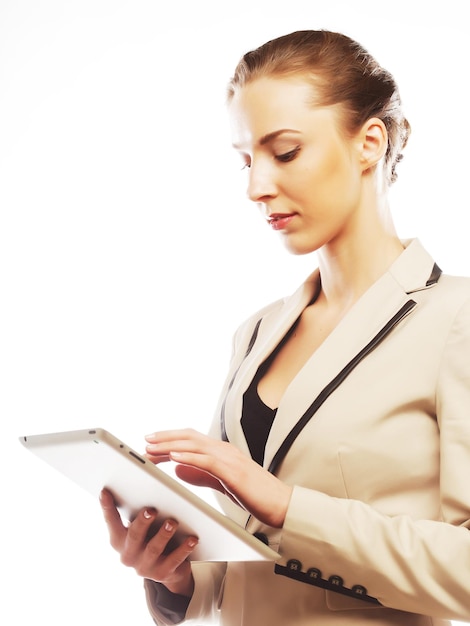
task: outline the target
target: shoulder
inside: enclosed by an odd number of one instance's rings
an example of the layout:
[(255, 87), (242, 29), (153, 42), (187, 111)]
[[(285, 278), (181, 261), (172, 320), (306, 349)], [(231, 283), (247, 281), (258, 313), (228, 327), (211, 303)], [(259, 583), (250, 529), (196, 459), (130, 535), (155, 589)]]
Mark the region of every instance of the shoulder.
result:
[(433, 305), (443, 311), (451, 315), (465, 310), (470, 311), (470, 277), (442, 274), (435, 286), (430, 291), (430, 295), (432, 295)]
[(413, 299), (418, 303), (418, 313), (416, 319), (416, 323), (424, 334), (428, 343), (440, 345), (448, 355), (455, 355), (453, 348), (459, 353), (469, 353), (470, 349), (470, 277), (442, 274), (436, 284), (429, 288), (412, 294)]
[(262, 320), (277, 314), (277, 313), (281, 311), (286, 301), (286, 298), (281, 298), (270, 303), (259, 309), (242, 322), (236, 330), (234, 338), (234, 347), (235, 351), (242, 350), (245, 345), (247, 350), (251, 342), (252, 344)]
[(416, 336), (424, 336), (427, 342), (436, 342), (441, 345), (447, 342), (455, 330), (459, 329), (470, 336), (470, 278), (451, 275), (442, 273), (436, 283), (408, 294), (417, 304), (412, 322)]
[(440, 278), (437, 285), (440, 289), (445, 290), (448, 294), (458, 298), (464, 298), (470, 296), (470, 277), (453, 275), (443, 273)]

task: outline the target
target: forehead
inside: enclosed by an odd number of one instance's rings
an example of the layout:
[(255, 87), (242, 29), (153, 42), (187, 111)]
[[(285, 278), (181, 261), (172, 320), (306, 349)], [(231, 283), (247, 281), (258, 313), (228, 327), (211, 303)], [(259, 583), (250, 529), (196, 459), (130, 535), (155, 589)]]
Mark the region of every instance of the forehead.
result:
[(331, 117), (331, 121), (337, 122), (336, 106), (319, 106), (319, 95), (315, 87), (304, 77), (294, 76), (292, 77), (260, 77), (237, 89), (229, 104), (229, 112), (233, 142), (236, 147), (241, 147), (257, 143), (262, 138), (281, 129), (290, 129), (305, 133), (322, 120)]

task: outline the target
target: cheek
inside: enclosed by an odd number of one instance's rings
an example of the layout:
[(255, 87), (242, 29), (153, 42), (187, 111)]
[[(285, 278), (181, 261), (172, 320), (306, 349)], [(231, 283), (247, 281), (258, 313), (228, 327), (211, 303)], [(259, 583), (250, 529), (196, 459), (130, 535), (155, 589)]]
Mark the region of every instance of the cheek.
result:
[(314, 194), (315, 197), (319, 197), (323, 194), (329, 195), (339, 193), (349, 184), (350, 176), (352, 172), (352, 165), (350, 157), (341, 150), (333, 149), (327, 149), (306, 155), (305, 164), (298, 172), (297, 175), (292, 178), (293, 186), (300, 193), (305, 193)]
[(350, 155), (341, 150), (333, 150), (327, 154), (326, 158), (322, 161), (322, 166), (318, 173), (325, 182), (331, 185), (338, 185), (338, 183), (347, 184), (351, 182), (351, 176), (353, 173), (353, 164)]
[(290, 178), (290, 186), (293, 194), (298, 201), (316, 208), (317, 211), (328, 210), (332, 205), (334, 206), (344, 198), (349, 195), (352, 190), (351, 170), (340, 160), (331, 159), (327, 161), (323, 160), (320, 167), (316, 167), (306, 168), (300, 175)]
[(361, 178), (356, 169), (350, 155), (342, 151), (335, 151), (328, 155), (328, 158), (324, 159), (321, 165), (310, 177), (310, 186), (311, 190), (319, 200), (326, 202), (330, 207), (333, 203), (338, 209), (343, 205), (349, 205), (357, 201), (360, 188)]

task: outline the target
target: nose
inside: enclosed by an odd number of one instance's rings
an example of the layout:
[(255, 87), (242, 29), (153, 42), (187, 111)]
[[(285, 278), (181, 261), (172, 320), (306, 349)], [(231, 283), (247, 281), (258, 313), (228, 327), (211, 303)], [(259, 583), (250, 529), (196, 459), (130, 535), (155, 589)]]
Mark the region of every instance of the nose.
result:
[(260, 162), (256, 163), (252, 161), (249, 173), (249, 180), (247, 190), (247, 196), (254, 202), (258, 203), (263, 202), (277, 195), (277, 187), (270, 168), (268, 164)]

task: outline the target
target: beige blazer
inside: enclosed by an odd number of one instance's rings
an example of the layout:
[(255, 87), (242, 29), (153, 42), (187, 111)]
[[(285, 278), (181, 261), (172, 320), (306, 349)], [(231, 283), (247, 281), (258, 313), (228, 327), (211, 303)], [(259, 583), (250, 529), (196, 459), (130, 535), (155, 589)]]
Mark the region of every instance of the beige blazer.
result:
[[(279, 563), (194, 564), (196, 588), (186, 614), (186, 623), (200, 624), (212, 619), (225, 626), (336, 626), (367, 623), (375, 625), (444, 625), (448, 619), (470, 620), (470, 338), (470, 279), (443, 275), (417, 240), (412, 240), (390, 269), (366, 292), (293, 380), (281, 401), (266, 447), (265, 462), (281, 480), (295, 486), (283, 530), (267, 528), (225, 499), (220, 501), (226, 512), (253, 533), (263, 533), (281, 556)], [(271, 353), (317, 290), (319, 277), (316, 271), (293, 296), (271, 304), (244, 323), (235, 335), (233, 357), (211, 431), (215, 437), (225, 437), (250, 456), (240, 424), (242, 396), (262, 361)], [(151, 589), (147, 589), (149, 609), (158, 624), (175, 623), (163, 618)], [(294, 431), (302, 415), (306, 424)]]

